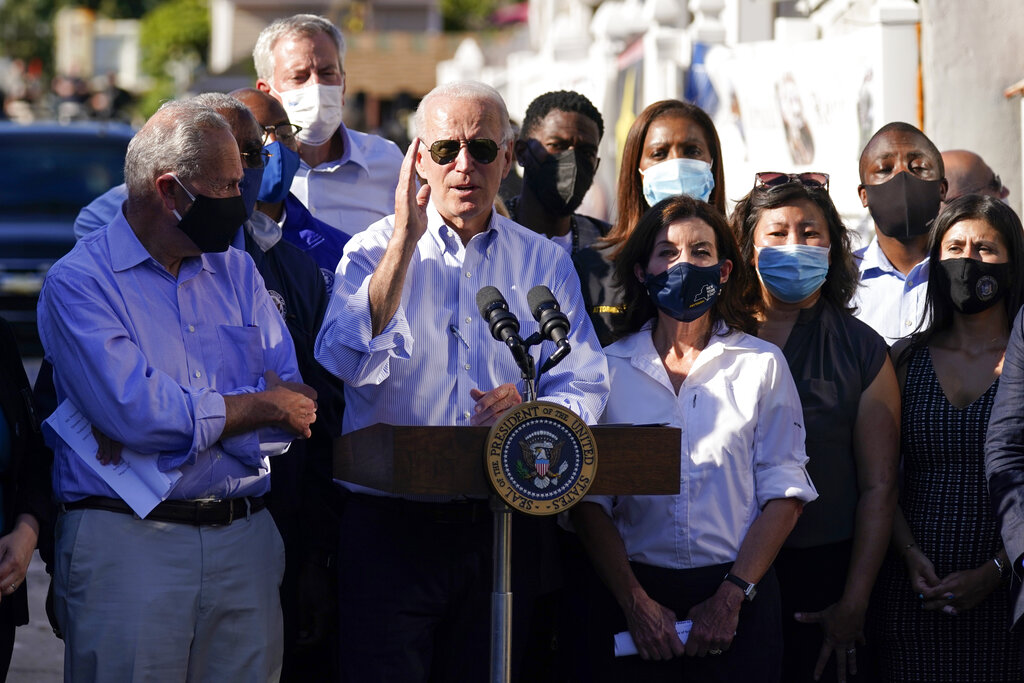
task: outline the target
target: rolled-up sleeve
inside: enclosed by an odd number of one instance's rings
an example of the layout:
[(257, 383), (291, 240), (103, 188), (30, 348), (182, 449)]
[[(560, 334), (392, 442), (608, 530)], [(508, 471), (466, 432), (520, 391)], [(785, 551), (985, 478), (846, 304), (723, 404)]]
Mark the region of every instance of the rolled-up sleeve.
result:
[(780, 498), (795, 498), (805, 503), (815, 500), (818, 494), (806, 470), (805, 435), (802, 410), (797, 390), (787, 365), (775, 354), (766, 365), (766, 376), (759, 402), (754, 447), (754, 470), (756, 495), (759, 507), (763, 508), (770, 500)]
[(49, 273), (41, 292), (38, 309), (39, 330), (46, 357), (58, 371), (55, 377), (63, 393), (103, 434), (141, 453), (160, 452), (159, 467), (169, 469), (195, 461), (197, 453), (210, 447), (219, 439), (224, 427), (225, 409), (223, 397), (211, 388), (187, 388), (149, 363), (100, 287), (87, 285), (87, 274), (72, 272), (59, 264)]
[(316, 340), (314, 350), (317, 361), (332, 374), (353, 386), (381, 383), (390, 376), (390, 361), (392, 357), (406, 359), (410, 358), (413, 348), (413, 339), (405, 310), (401, 305), (380, 334), (373, 337), (369, 295), (370, 279), (384, 255), (390, 233), (390, 219), (384, 219), (382, 223), (356, 235), (347, 245), (336, 273), (335, 285), (324, 321)]

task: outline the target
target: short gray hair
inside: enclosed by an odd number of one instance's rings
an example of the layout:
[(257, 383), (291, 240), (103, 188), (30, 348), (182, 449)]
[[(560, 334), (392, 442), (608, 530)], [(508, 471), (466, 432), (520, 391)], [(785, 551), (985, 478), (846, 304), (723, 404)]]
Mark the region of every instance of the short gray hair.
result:
[(276, 88), (273, 78), (275, 67), (274, 48), (279, 39), (286, 36), (297, 35), (311, 37), (323, 32), (333, 39), (338, 52), (339, 66), (343, 71), (346, 47), (344, 37), (338, 28), (329, 20), (322, 16), (310, 14), (298, 14), (289, 17), (276, 20), (264, 29), (258, 37), (253, 52), (254, 65), (258, 78)]
[[(244, 141), (246, 133), (262, 138), (262, 128), (253, 113), (244, 103), (229, 95), (217, 92), (210, 92), (197, 95), (191, 99), (198, 104), (215, 110), (227, 120), (236, 138)], [(248, 131), (242, 127), (246, 125), (250, 127)]]
[(498, 91), (492, 87), (483, 83), (475, 81), (457, 81), (437, 86), (431, 90), (421, 101), (414, 115), (413, 124), (415, 135), (420, 136), (427, 127), (426, 110), (429, 102), (435, 99), (455, 100), (464, 99), (487, 102), (491, 104), (497, 109), (502, 129), (502, 139), (499, 144), (505, 143), (513, 139), (513, 131), (505, 102)]
[(166, 102), (136, 134), (128, 145), (125, 163), (125, 180), (130, 198), (141, 198), (155, 193), (154, 180), (164, 173), (174, 173), (183, 181), (193, 180), (201, 174), (203, 162), (208, 151), (206, 133), (216, 130), (232, 131), (227, 120), (213, 109), (199, 103), (194, 99)]

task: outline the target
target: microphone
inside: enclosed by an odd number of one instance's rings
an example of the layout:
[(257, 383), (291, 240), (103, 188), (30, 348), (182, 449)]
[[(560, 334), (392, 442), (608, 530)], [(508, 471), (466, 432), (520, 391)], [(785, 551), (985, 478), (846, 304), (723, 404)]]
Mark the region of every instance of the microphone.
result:
[(558, 364), (571, 350), (571, 346), (567, 338), (570, 328), (570, 323), (566, 315), (561, 312), (559, 304), (549, 288), (543, 285), (537, 285), (528, 292), (527, 299), (529, 307), (534, 318), (539, 323), (541, 336), (554, 342), (557, 348), (540, 369), (542, 373)]
[(477, 291), (476, 301), (481, 317), (488, 323), (490, 332), (495, 339), (504, 343), (508, 346), (512, 353), (518, 366), (526, 379), (532, 379), (534, 372), (533, 360), (527, 352), (525, 344), (519, 334), (520, 325), (515, 315), (509, 311), (507, 302), (498, 289), (492, 286), (486, 286)]

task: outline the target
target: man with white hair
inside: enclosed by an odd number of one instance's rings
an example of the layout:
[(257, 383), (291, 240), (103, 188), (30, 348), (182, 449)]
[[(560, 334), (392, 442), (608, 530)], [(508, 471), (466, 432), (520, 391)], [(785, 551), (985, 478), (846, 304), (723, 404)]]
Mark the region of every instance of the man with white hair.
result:
[[(415, 117), (416, 134), (403, 163), (393, 214), (351, 238), (338, 269), (335, 290), (315, 347), (319, 363), (346, 382), (343, 434), (378, 423), (401, 425), (489, 425), (521, 400), (522, 384), (512, 355), (492, 337), (474, 302), (483, 286), (495, 286), (507, 297), (509, 310), (519, 318), (523, 337), (537, 330), (525, 296), (532, 285), (548, 285), (570, 320), (572, 353), (539, 380), (538, 396), (570, 408), (591, 424), (602, 414), (608, 387), (607, 364), (583, 305), (578, 278), (566, 249), (494, 212), (493, 201), (513, 159), (511, 127), (504, 102), (494, 89), (479, 83), (456, 83), (437, 87), (422, 100)], [(487, 501), (429, 497), (398, 497), (343, 481), (347, 496), (341, 523), (339, 577), (342, 665), (348, 680), (479, 681), (487, 676), (489, 644), (488, 613), (491, 558), (491, 518)], [(530, 352), (538, 359), (554, 350), (548, 341)], [(471, 468), (482, 454), (466, 453)], [(416, 174), (427, 181), (417, 190)]]
[(259, 34), (253, 53), (258, 88), (279, 100), (285, 108), (289, 121), (302, 129), (297, 133), (301, 163), (290, 188), (316, 218), (348, 234), (355, 234), (390, 213), (402, 160), (402, 153), (394, 143), (378, 136), (348, 129), (342, 121), (346, 84), (344, 67), (345, 41), (339, 29), (326, 18), (308, 14), (299, 14), (273, 22)]
[[(249, 255), (229, 247), (247, 212), (239, 187), (244, 176), (239, 147), (224, 116), (192, 100), (165, 104), (138, 132), (128, 147), (125, 165), (127, 200), (106, 229), (91, 232), (49, 270), (39, 300), (39, 326), (47, 360), (52, 363), (57, 400), (72, 402), (99, 438), (99, 453), (79, 452), (59, 438), (54, 444), (53, 493), (63, 509), (56, 528), (55, 611), (65, 638), (65, 679), (77, 681), (176, 680), (278, 680), (282, 653), (281, 611), (278, 590), (284, 568), (284, 548), (264, 500), (270, 486), (269, 457), (284, 452), (293, 438), (308, 438), (316, 412), (315, 391), (300, 382), (293, 343)], [(142, 518), (89, 464), (96, 457), (105, 468), (119, 464), (122, 444), (175, 481), (166, 497)]]

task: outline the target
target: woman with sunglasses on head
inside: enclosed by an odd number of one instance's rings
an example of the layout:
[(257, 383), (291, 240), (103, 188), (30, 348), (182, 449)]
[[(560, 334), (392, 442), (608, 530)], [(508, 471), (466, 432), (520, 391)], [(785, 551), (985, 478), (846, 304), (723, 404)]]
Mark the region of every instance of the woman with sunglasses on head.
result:
[(603, 346), (615, 340), (615, 326), (622, 316), (622, 293), (613, 281), (614, 260), (641, 217), (654, 204), (671, 196), (688, 196), (712, 204), (720, 213), (725, 214), (725, 193), (721, 146), (715, 126), (708, 115), (696, 105), (678, 100), (663, 100), (647, 106), (630, 127), (623, 149), (617, 192), (617, 218), (608, 235), (589, 248), (578, 251), (574, 259), (581, 282), (585, 304)]
[(1022, 681), (1018, 651), (1008, 630), (1011, 616), (1006, 585), (1012, 571), (993, 512), (983, 468), (985, 439), (1012, 322), (1024, 300), (1024, 279), (1018, 276), (1024, 264), (1024, 236), (1020, 219), (1006, 204), (989, 196), (967, 195), (948, 203), (936, 218), (929, 237), (930, 271), (926, 295), (929, 325), (892, 349), (902, 390), (902, 481), (890, 553), (879, 577), (870, 625), (880, 644), (881, 680), (908, 682)]
[[(780, 680), (779, 593), (770, 565), (805, 504), (818, 496), (805, 470), (804, 435), (798, 395), (783, 357), (775, 346), (749, 335), (756, 327), (748, 306), (752, 280), (725, 217), (708, 204), (686, 197), (671, 197), (650, 208), (623, 245), (615, 266), (627, 306), (622, 339), (606, 349), (612, 388), (602, 422), (642, 424), (665, 423), (682, 429), (679, 496), (589, 497), (570, 512), (571, 519), (598, 572), (622, 610), (613, 631), (629, 630), (640, 657), (623, 657), (601, 672), (611, 680), (768, 682)], [(685, 646), (675, 632), (677, 620), (693, 621)]]
[(853, 317), (849, 304), (858, 280), (847, 232), (829, 196), (827, 173), (758, 173), (753, 190), (736, 205), (732, 219), (745, 261), (755, 268), (760, 281), (760, 299), (757, 304), (758, 336), (782, 349), (797, 386), (803, 409), (809, 472), (821, 498), (805, 510), (775, 562), (781, 588), (784, 649), (783, 679), (788, 683), (817, 680), (844, 681), (865, 680), (866, 654), (862, 647), (865, 616), (874, 581), (884, 557), (895, 506), (895, 486), (899, 428), (899, 398), (896, 380), (884, 340), (871, 328)]

